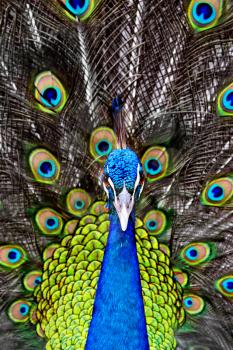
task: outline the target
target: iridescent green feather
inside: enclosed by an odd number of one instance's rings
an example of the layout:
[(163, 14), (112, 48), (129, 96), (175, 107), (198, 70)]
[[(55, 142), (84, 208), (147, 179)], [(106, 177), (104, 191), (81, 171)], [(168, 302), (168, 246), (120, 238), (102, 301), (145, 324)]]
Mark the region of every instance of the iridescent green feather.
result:
[[(44, 262), (42, 282), (35, 290), (35, 296), (38, 304), (37, 313), (38, 323), (37, 327), (41, 335), (41, 328), (47, 340), (46, 349), (57, 349), (70, 346), (76, 349), (84, 349), (87, 335), (92, 315), (95, 294), (108, 234), (109, 223), (107, 214), (102, 214), (98, 217), (87, 215), (82, 218), (74, 234), (68, 235), (62, 240), (59, 247), (54, 250), (53, 255)], [(146, 317), (149, 338), (152, 349), (157, 349), (158, 344), (166, 344), (171, 350), (175, 345), (174, 331), (184, 320), (184, 311), (182, 307), (181, 287), (174, 280), (169, 257), (161, 250), (155, 237), (143, 229), (138, 218), (136, 233), (137, 247)]]

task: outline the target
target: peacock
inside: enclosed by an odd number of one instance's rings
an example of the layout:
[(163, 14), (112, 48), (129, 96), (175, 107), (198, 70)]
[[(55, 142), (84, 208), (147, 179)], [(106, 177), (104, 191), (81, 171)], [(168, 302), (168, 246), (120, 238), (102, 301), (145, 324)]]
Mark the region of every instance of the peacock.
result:
[(231, 257), (233, 247), (233, 0), (1, 0), (0, 7), (0, 212), (0, 341), (3, 350), (206, 350), (233, 350), (233, 261)]

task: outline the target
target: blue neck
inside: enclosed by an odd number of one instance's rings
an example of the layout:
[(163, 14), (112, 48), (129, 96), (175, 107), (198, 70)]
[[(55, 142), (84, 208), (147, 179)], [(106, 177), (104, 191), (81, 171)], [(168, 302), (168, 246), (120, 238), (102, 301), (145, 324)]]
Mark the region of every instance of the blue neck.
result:
[(92, 318), (90, 326), (85, 350), (149, 350), (143, 301), (135, 239), (135, 223), (134, 214), (131, 215), (128, 226), (127, 231), (123, 232), (120, 226), (119, 220), (116, 214), (110, 214), (110, 230), (97, 289), (96, 294)]

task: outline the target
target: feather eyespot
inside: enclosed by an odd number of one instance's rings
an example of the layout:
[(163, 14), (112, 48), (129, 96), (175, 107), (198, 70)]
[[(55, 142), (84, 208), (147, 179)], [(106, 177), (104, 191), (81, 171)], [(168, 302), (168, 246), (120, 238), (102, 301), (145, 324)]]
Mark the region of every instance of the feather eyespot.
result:
[(44, 208), (37, 211), (35, 219), (37, 224), (41, 232), (46, 235), (58, 235), (61, 233), (63, 226), (63, 221), (61, 217), (55, 210), (48, 208)]
[(205, 307), (205, 303), (203, 299), (199, 296), (194, 294), (188, 294), (184, 296), (183, 301), (183, 305), (186, 312), (191, 315), (197, 315), (201, 313), (204, 309)]
[(47, 113), (56, 113), (61, 111), (64, 107), (67, 100), (67, 94), (62, 84), (59, 80), (51, 71), (46, 71), (39, 74), (36, 78), (34, 82), (34, 94), (35, 98), (38, 102), (38, 107), (43, 111)]
[(90, 140), (90, 146), (89, 146), (92, 157), (102, 164), (105, 162), (108, 156), (116, 147), (116, 137), (112, 129), (106, 127), (102, 127), (97, 129), (92, 133)]
[(157, 146), (151, 148), (146, 151), (142, 158), (142, 164), (147, 177), (148, 182), (153, 182), (162, 178), (166, 175), (168, 167), (169, 161), (169, 156), (167, 152), (165, 147), (161, 147)]
[(216, 289), (223, 295), (227, 297), (233, 298), (233, 275), (231, 274), (228, 275), (226, 275), (218, 279), (215, 284)]
[(72, 189), (68, 194), (66, 198), (66, 203), (68, 211), (75, 216), (80, 217), (86, 212), (92, 201), (90, 195), (85, 191), (81, 189)]
[(205, 262), (211, 258), (212, 258), (212, 254), (213, 252), (210, 245), (208, 243), (200, 242), (198, 243), (191, 243), (185, 246), (181, 251), (180, 255), (183, 261), (185, 261), (188, 265), (193, 266), (199, 265)]
[(228, 202), (232, 198), (233, 194), (233, 179), (229, 177), (224, 177), (222, 178), (216, 179), (208, 183), (204, 190), (203, 191), (201, 197), (201, 201), (203, 205), (212, 206), (222, 206)]
[(217, 103), (218, 112), (219, 116), (233, 116), (233, 84), (229, 84), (218, 96)]
[(195, 30), (200, 31), (206, 30), (213, 27), (217, 25), (218, 21), (222, 14), (222, 9), (223, 7), (222, 0), (212, 0), (204, 1), (192, 0), (189, 5), (188, 12), (188, 17), (190, 22), (192, 26)]
[(152, 210), (146, 215), (143, 221), (145, 226), (150, 233), (154, 235), (158, 235), (162, 234), (165, 230), (167, 223), (166, 215), (161, 211), (159, 210)]
[(181, 270), (177, 268), (173, 268), (174, 276), (175, 280), (178, 281), (183, 288), (187, 286), (188, 282), (188, 275), (186, 273)]
[(0, 265), (4, 267), (12, 269), (17, 268), (23, 264), (27, 259), (27, 255), (25, 250), (21, 247), (17, 245), (3, 245), (5, 246), (0, 246)]
[(94, 10), (98, 1), (94, 0), (60, 0), (60, 1), (63, 5), (63, 6), (70, 16), (71, 15), (73, 17), (77, 17), (81, 20), (85, 20), (88, 19)]
[(14, 322), (18, 323), (22, 323), (28, 321), (30, 314), (31, 303), (25, 300), (17, 300), (19, 301), (15, 301), (9, 308), (8, 311), (8, 315), (10, 319)]
[(60, 174), (60, 165), (56, 158), (48, 151), (45, 149), (40, 148), (33, 151), (32, 151), (29, 157), (29, 164), (32, 172), (36, 180), (43, 183), (52, 184), (57, 180)]
[(23, 280), (23, 284), (26, 290), (31, 291), (32, 291), (41, 283), (42, 277), (41, 279), (42, 273), (41, 271), (31, 271), (25, 276)]

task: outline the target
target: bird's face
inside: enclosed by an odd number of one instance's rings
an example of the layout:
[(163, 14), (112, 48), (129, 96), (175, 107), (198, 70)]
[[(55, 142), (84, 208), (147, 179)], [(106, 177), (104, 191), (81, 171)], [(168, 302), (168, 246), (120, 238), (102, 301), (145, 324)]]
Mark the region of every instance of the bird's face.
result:
[(144, 178), (143, 169), (140, 161), (136, 154), (131, 149), (114, 150), (109, 156), (105, 164), (103, 176), (103, 185), (108, 197), (108, 206), (111, 213), (116, 212), (119, 218), (122, 230), (126, 231), (130, 215), (134, 207), (136, 202), (139, 198), (143, 189), (144, 183)]

